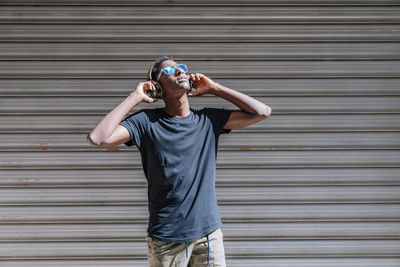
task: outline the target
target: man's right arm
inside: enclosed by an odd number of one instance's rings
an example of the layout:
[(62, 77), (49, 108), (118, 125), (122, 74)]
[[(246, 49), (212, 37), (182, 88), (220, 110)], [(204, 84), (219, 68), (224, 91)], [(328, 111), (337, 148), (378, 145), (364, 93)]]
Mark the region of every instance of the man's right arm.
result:
[(128, 130), (123, 126), (119, 124), (130, 110), (143, 101), (148, 103), (157, 101), (157, 99), (149, 98), (145, 93), (145, 89), (150, 87), (152, 90), (152, 86), (148, 83), (142, 83), (139, 83), (135, 91), (130, 94), (127, 98), (104, 117), (94, 128), (87, 136), (88, 143), (93, 145), (102, 147), (119, 145), (124, 143), (130, 140), (130, 136)]

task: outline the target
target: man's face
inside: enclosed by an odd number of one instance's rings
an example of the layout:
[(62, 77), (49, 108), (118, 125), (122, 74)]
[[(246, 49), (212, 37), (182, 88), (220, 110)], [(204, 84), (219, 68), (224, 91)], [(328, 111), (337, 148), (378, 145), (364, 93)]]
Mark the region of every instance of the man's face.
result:
[(182, 94), (186, 94), (186, 93), (190, 88), (188, 77), (183, 71), (177, 68), (173, 74), (169, 75), (161, 71), (161, 69), (167, 66), (172, 66), (176, 67), (178, 65), (175, 61), (171, 60), (165, 60), (167, 61), (163, 61), (160, 67), (161, 74), (159, 79), (158, 81), (162, 87), (164, 96), (173, 94), (171, 95), (181, 96)]

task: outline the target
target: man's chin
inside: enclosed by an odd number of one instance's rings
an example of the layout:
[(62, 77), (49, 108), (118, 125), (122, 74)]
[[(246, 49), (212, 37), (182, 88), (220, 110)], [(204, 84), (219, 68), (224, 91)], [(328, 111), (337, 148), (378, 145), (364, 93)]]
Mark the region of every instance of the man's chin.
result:
[(190, 90), (190, 86), (188, 82), (182, 82), (179, 87), (179, 89), (186, 90)]

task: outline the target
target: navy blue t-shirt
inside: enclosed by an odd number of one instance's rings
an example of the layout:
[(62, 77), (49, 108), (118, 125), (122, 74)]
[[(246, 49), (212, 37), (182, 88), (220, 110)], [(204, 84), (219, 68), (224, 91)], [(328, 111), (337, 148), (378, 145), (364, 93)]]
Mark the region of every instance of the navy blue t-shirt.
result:
[(149, 236), (165, 241), (180, 243), (191, 241), (202, 237), (219, 228), (222, 224), (218, 208), (215, 191), (215, 174), (218, 140), (220, 133), (229, 133), (230, 131), (223, 128), (228, 120), (232, 110), (212, 108), (190, 109), (190, 115), (182, 118), (169, 115), (162, 107), (155, 109), (144, 109), (123, 119), (120, 123), (130, 132), (131, 140), (124, 144), (128, 146), (136, 145), (140, 151), (144, 173), (148, 183), (148, 205), (150, 217), (147, 231)]

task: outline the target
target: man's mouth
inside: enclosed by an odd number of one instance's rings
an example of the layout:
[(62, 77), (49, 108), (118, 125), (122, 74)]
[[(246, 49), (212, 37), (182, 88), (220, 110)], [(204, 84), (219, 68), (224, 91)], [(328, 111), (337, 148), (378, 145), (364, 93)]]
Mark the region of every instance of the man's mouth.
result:
[(185, 81), (186, 82), (187, 81), (187, 77), (177, 77), (177, 80), (179, 83)]

